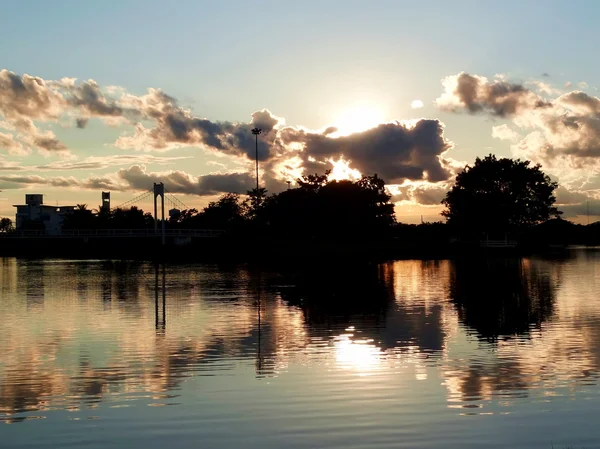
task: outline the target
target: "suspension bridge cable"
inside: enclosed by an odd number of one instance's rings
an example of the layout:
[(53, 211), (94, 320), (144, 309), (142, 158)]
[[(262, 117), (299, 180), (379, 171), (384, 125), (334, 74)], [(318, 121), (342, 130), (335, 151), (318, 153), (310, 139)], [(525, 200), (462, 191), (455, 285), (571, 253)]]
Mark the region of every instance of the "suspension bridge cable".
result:
[(167, 196), (167, 198), (175, 205), (176, 205), (184, 210), (186, 210), (190, 208), (178, 199), (170, 192), (165, 188), (165, 193), (169, 194)]
[(153, 190), (148, 190), (148, 191), (121, 204), (118, 206), (114, 208), (117, 209), (123, 209), (123, 208), (132, 204), (136, 202), (142, 201), (144, 199), (148, 196), (152, 195), (154, 193)]

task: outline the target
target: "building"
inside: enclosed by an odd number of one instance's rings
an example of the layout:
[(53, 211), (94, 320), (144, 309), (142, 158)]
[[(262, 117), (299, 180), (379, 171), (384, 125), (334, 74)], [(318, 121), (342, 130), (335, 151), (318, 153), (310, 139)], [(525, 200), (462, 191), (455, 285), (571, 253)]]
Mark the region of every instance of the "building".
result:
[(17, 230), (26, 228), (28, 223), (32, 222), (37, 223), (41, 222), (44, 227), (46, 235), (57, 235), (61, 234), (63, 220), (65, 215), (70, 213), (74, 210), (76, 206), (52, 206), (43, 204), (43, 194), (26, 194), (24, 205), (13, 205), (17, 208), (15, 225)]
[(100, 211), (106, 213), (110, 212), (111, 207), (110, 204), (110, 192), (102, 192), (102, 202), (100, 207)]

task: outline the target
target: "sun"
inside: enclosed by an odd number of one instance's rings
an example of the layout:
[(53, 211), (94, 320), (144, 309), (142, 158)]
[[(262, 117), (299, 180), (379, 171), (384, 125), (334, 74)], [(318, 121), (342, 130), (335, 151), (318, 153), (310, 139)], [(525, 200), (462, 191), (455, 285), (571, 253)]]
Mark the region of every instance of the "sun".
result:
[(373, 128), (379, 124), (385, 122), (382, 111), (376, 107), (368, 106), (356, 106), (344, 110), (337, 118), (334, 122), (333, 126), (339, 128), (335, 135), (339, 136), (343, 136)]

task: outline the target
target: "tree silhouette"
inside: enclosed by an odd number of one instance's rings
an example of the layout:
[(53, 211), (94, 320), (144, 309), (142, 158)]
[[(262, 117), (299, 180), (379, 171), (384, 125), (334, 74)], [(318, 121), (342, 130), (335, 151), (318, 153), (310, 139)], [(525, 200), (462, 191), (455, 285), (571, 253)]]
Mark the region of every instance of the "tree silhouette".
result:
[(300, 187), (267, 197), (257, 215), (258, 222), (264, 225), (264, 230), (271, 235), (306, 238), (346, 239), (350, 238), (354, 240), (380, 238), (388, 231), (395, 222), (394, 207), (390, 202), (391, 196), (385, 188), (385, 182), (377, 176), (365, 176), (355, 182), (349, 180), (335, 181), (327, 181), (328, 172), (324, 175), (307, 175), (297, 181)]
[(11, 219), (6, 217), (0, 219), (0, 232), (9, 232), (13, 230), (13, 223)]
[(556, 199), (552, 192), (559, 186), (540, 170), (540, 165), (530, 166), (530, 162), (505, 158), (498, 159), (492, 154), (483, 159), (477, 158), (473, 167), (467, 166), (456, 178), (455, 184), (442, 202), (448, 208), (441, 214), (447, 218), (448, 223), (456, 226), (465, 231), (509, 231), (529, 227), (561, 214), (553, 205)]
[(87, 204), (77, 204), (75, 208), (63, 218), (63, 229), (89, 229), (97, 227), (96, 218), (94, 215), (92, 210), (88, 209)]

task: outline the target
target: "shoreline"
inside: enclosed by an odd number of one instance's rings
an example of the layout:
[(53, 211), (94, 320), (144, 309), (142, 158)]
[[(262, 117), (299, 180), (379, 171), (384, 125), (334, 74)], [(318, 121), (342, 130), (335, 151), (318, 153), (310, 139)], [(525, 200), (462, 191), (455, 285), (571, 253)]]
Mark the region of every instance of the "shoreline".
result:
[(160, 237), (152, 236), (133, 239), (82, 238), (64, 239), (48, 237), (31, 238), (0, 237), (0, 257), (12, 257), (38, 259), (51, 258), (132, 260), (198, 262), (250, 262), (297, 261), (301, 263), (315, 263), (331, 261), (366, 261), (377, 262), (387, 260), (423, 260), (460, 259), (464, 257), (525, 257), (536, 255), (555, 257), (565, 256), (573, 250), (576, 246), (521, 246), (514, 248), (482, 248), (473, 243), (463, 244), (425, 241), (367, 240), (349, 242), (329, 240), (325, 241), (257, 238), (253, 239), (227, 238), (197, 238), (182, 242), (173, 238), (167, 239), (166, 245), (161, 245)]

